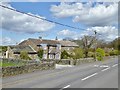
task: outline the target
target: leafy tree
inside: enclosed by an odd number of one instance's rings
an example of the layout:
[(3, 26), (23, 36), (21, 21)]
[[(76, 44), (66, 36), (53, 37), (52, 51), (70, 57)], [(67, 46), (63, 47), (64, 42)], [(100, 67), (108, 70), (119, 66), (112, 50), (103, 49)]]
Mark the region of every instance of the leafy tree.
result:
[(6, 52), (7, 50), (7, 46), (0, 46), (0, 49), (3, 51), (1, 52)]
[(103, 61), (103, 57), (105, 56), (105, 53), (103, 49), (99, 48), (96, 50), (96, 56), (97, 60), (101, 61), (102, 59)]
[(120, 37), (119, 37), (114, 40), (110, 42), (103, 46), (109, 48), (113, 48), (117, 50), (120, 50)]
[(73, 51), (74, 53), (73, 58), (75, 59), (79, 59), (84, 57), (83, 49), (79, 48), (75, 48)]
[(61, 51), (61, 59), (68, 59), (70, 56), (65, 49), (62, 53)]
[(20, 58), (23, 59), (27, 60), (31, 60), (31, 58), (29, 57), (27, 52), (25, 51), (21, 51), (20, 54)]
[(39, 49), (38, 53), (37, 54), (40, 59), (42, 59), (43, 55), (43, 51), (44, 53), (43, 49)]

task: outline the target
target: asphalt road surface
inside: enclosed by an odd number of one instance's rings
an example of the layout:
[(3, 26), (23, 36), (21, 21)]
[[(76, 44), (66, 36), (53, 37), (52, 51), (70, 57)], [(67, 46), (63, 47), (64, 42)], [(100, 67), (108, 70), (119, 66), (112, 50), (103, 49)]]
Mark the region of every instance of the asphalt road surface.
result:
[(53, 70), (40, 71), (36, 71), (31, 73), (23, 74), (15, 76), (3, 78), (2, 81), (2, 88), (58, 88), (62, 90), (68, 88), (118, 88), (118, 59), (117, 57), (115, 58), (111, 58), (108, 60), (107, 60), (100, 62), (99, 61), (92, 63), (84, 64), (77, 66), (66, 68), (57, 69)]

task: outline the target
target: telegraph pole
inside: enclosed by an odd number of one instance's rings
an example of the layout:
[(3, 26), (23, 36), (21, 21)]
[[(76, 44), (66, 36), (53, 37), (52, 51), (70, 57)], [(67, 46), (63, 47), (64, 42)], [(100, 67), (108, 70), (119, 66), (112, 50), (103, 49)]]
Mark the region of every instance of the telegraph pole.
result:
[(96, 53), (97, 45), (97, 31), (96, 30), (94, 31), (95, 37), (95, 60), (97, 61), (96, 55), (97, 57)]

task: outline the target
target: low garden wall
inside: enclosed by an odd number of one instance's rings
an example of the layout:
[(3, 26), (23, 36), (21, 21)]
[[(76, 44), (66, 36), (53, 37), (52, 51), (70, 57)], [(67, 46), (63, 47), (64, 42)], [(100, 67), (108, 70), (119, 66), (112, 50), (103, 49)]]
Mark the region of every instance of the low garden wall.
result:
[(20, 63), (28, 64), (32, 63), (36, 63), (38, 61), (32, 60), (26, 60), (18, 59), (14, 59), (8, 58), (10, 59), (6, 58), (0, 58), (0, 60), (4, 61), (5, 62), (12, 62), (17, 64)]
[(82, 58), (84, 59), (72, 60), (71, 61), (71, 65), (78, 65), (88, 63), (94, 62), (97, 61), (93, 58)]
[(57, 60), (41, 60), (44, 62), (48, 62), (53, 61), (57, 64), (66, 65), (78, 65), (86, 63), (95, 62), (95, 59), (93, 58), (83, 58), (75, 60), (71, 59), (67, 59)]
[[(20, 64), (20, 66), (18, 65), (21, 61), (21, 60), (11, 60), (13, 59), (10, 60), (6, 59), (3, 61), (8, 62), (13, 62), (17, 64), (18, 66), (2, 67), (2, 75), (3, 77), (8, 76), (16, 75), (24, 73), (33, 72), (37, 70), (40, 70), (53, 69), (55, 68), (55, 64), (68, 65), (78, 65), (88, 63), (94, 62), (97, 61), (93, 58), (83, 58), (75, 60), (70, 59), (56, 60), (42, 60), (39, 62), (32, 60), (34, 61), (30, 60), (32, 61), (23, 61), (22, 59), (22, 64), (23, 63), (25, 64), (23, 65)], [(104, 57), (104, 59), (108, 59), (112, 57)]]
[(32, 72), (37, 71), (35, 70), (40, 70), (53, 69), (55, 68), (55, 63), (54, 62), (50, 62), (48, 63), (37, 63), (39, 64), (35, 63), (37, 64), (32, 64), (21, 66), (7, 67), (2, 67), (2, 77), (9, 76), (11, 76), (25, 73)]
[(56, 63), (56, 64), (69, 65), (71, 64), (71, 60), (67, 59), (58, 60), (56, 59), (46, 59), (48, 60), (44, 59), (40, 61), (43, 62), (51, 62), (52, 61)]

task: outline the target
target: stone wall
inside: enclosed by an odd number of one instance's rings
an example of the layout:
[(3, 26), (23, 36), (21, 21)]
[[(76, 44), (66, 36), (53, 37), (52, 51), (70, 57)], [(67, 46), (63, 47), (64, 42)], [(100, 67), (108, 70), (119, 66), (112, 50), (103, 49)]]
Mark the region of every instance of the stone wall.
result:
[(87, 63), (95, 62), (95, 59), (93, 58), (82, 58), (80, 59), (75, 60), (71, 59), (67, 59), (57, 60), (41, 60), (44, 62), (48, 62), (53, 61), (57, 64), (66, 65), (78, 65), (82, 64)]
[(73, 60), (71, 61), (71, 65), (78, 65), (87, 63), (91, 63), (97, 61), (93, 58), (85, 58), (83, 59)]
[(52, 61), (56, 63), (56, 64), (69, 65), (70, 65), (71, 60), (67, 59), (58, 60), (56, 59), (57, 60), (53, 59), (46, 59), (48, 60), (44, 59), (40, 61), (43, 62), (51, 62)]
[(31, 61), (16, 60), (12, 59), (4, 59), (4, 61), (17, 63), (21, 62), (21, 61), (25, 63), (26, 64), (22, 66), (18, 66), (6, 67), (2, 67), (2, 75), (3, 77), (16, 75), (30, 72), (33, 72), (37, 70), (42, 70), (51, 69), (55, 69), (55, 64), (66, 65), (78, 65), (86, 63), (94, 62), (96, 61), (92, 58), (87, 58), (85, 59), (84, 57), (83, 59), (73, 60), (72, 59), (70, 60), (66, 59), (62, 60), (43, 60), (39, 62), (33, 61), (29, 60)]
[(34, 64), (36, 63), (22, 66), (8, 67), (2, 67), (2, 77), (9, 76), (11, 76), (25, 73), (32, 72), (37, 71), (35, 70), (40, 70), (53, 69), (55, 68), (55, 63), (54, 62), (51, 62), (47, 63), (40, 63), (36, 64), (38, 63)]
[(24, 65), (33, 63), (37, 63), (37, 61), (35, 60), (25, 60), (19, 59), (7, 58), (0, 58), (2, 61), (3, 62), (10, 62), (18, 64), (20, 63), (24, 63)]
[(71, 63), (71, 60), (55, 60), (56, 65), (57, 64), (68, 65), (72, 64)]

